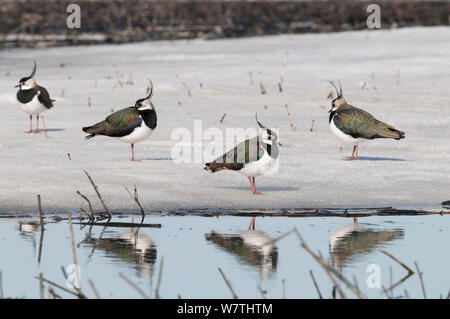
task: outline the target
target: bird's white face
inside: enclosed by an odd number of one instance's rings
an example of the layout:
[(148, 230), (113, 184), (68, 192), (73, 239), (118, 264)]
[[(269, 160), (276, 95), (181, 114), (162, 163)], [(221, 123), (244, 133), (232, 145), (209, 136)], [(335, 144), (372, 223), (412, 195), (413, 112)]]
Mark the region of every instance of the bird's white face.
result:
[(151, 99), (145, 99), (145, 100), (137, 102), (136, 106), (139, 111), (150, 110), (154, 110), (154, 106), (150, 100)]
[(35, 80), (32, 78), (28, 78), (30, 79), (24, 80), (22, 79), (16, 87), (19, 87), (21, 91), (22, 90), (28, 90), (34, 88), (36, 84)]
[(264, 129), (260, 136), (263, 142), (267, 144), (272, 145), (277, 142), (278, 138), (278, 137), (272, 130), (268, 129)]

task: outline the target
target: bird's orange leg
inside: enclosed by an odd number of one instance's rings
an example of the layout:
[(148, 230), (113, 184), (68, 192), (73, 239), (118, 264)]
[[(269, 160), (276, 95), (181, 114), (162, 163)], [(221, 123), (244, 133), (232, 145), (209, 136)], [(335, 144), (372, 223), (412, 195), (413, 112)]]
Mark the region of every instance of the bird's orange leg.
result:
[[(358, 144), (354, 145), (352, 155), (350, 159), (343, 159), (346, 161), (350, 161), (354, 160), (355, 150), (357, 153), (357, 145)], [(356, 156), (356, 160), (358, 159)]]
[(132, 156), (131, 161), (135, 161), (134, 156), (134, 144), (131, 144), (131, 148)]
[(251, 185), (252, 187), (252, 191), (254, 195), (262, 195), (262, 193), (258, 192), (256, 192), (255, 177), (252, 178), (248, 177)]
[(356, 157), (355, 159), (358, 160), (358, 144), (356, 144), (356, 155), (355, 153)]

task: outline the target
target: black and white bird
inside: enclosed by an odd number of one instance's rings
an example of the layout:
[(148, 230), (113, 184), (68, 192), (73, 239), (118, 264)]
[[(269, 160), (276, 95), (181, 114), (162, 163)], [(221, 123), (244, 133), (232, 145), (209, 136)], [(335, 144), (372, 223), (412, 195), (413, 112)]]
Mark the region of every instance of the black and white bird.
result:
[(278, 137), (273, 130), (267, 128), (260, 123), (256, 116), (256, 121), (262, 130), (261, 134), (253, 138), (246, 140), (213, 161), (205, 164), (204, 169), (213, 173), (223, 170), (229, 170), (236, 171), (248, 177), (254, 195), (261, 195), (261, 193), (256, 191), (255, 181), (255, 177), (263, 175), (274, 171), (278, 164), (278, 158), (279, 154), (278, 145)]
[[(30, 122), (30, 129), (27, 133), (40, 133), (39, 128), (39, 114), (53, 107), (53, 103), (55, 100), (51, 99), (47, 90), (43, 87), (38, 85), (35, 80), (34, 76), (36, 72), (36, 61), (34, 61), (34, 65), (33, 70), (30, 76), (20, 79), (19, 84), (14, 87), (19, 87), (19, 90), (16, 95), (16, 98), (19, 104), (23, 111), (29, 114)], [(37, 123), (36, 129), (34, 132), (32, 129), (32, 119), (33, 115), (36, 115)]]
[(352, 157), (346, 160), (358, 160), (358, 144), (368, 140), (380, 138), (390, 138), (398, 140), (405, 138), (405, 133), (396, 129), (390, 125), (378, 120), (368, 112), (348, 104), (347, 103), (343, 96), (341, 83), (339, 82), (340, 89), (338, 90), (335, 84), (331, 81), (328, 81), (332, 84), (336, 91), (337, 96), (332, 102), (332, 107), (329, 112), (329, 124), (332, 132), (346, 143), (353, 145)]
[(104, 120), (92, 126), (81, 128), (85, 132), (90, 134), (86, 136), (86, 140), (98, 135), (102, 135), (111, 137), (115, 137), (119, 139), (123, 142), (130, 143), (132, 156), (130, 161), (135, 161), (134, 156), (134, 144), (141, 142), (150, 137), (157, 125), (157, 117), (154, 105), (150, 100), (153, 94), (153, 85), (151, 84), (150, 92), (145, 98), (139, 99), (136, 101), (134, 106), (128, 107), (115, 112), (110, 115)]

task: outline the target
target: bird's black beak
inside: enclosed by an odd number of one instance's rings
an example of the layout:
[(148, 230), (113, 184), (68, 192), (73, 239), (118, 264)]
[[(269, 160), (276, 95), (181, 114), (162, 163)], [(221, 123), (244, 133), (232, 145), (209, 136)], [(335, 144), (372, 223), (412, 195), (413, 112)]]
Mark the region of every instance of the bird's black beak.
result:
[(330, 113), (332, 112), (332, 108), (327, 112)]
[(20, 84), (14, 86), (15, 88), (20, 87)]

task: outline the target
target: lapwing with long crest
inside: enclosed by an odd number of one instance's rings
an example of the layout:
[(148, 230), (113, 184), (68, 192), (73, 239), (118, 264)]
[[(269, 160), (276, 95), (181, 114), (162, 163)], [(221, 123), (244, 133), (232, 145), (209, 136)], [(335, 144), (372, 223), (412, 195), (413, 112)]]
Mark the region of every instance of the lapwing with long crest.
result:
[(278, 141), (278, 136), (274, 131), (266, 127), (259, 122), (256, 114), (256, 120), (262, 131), (259, 135), (253, 138), (245, 140), (226, 153), (211, 162), (206, 163), (204, 169), (213, 173), (223, 170), (230, 170), (238, 172), (248, 177), (254, 195), (261, 195), (261, 193), (256, 191), (255, 178), (264, 174), (274, 171), (278, 163), (278, 158), (279, 154), (278, 145), (282, 145)]
[(329, 112), (329, 124), (332, 132), (346, 143), (353, 145), (353, 150), (351, 158), (345, 160), (358, 160), (358, 144), (368, 140), (371, 140), (379, 138), (390, 138), (398, 140), (405, 138), (405, 133), (377, 119), (369, 113), (361, 109), (355, 107), (347, 103), (343, 96), (342, 87), (339, 80), (339, 91), (334, 82), (329, 81), (336, 91), (337, 96), (332, 102), (332, 107)]
[(131, 143), (131, 161), (135, 161), (134, 154), (134, 144), (141, 142), (148, 138), (153, 132), (157, 125), (157, 117), (154, 105), (151, 101), (151, 98), (153, 94), (153, 85), (151, 82), (151, 87), (147, 96), (136, 101), (134, 106), (128, 107), (115, 112), (110, 115), (104, 120), (92, 126), (81, 128), (85, 132), (90, 134), (85, 137), (88, 139), (100, 135), (119, 138), (122, 142)]
[[(20, 88), (16, 95), (16, 98), (23, 111), (29, 114), (30, 122), (30, 129), (27, 133), (40, 133), (39, 128), (39, 117), (41, 113), (53, 107), (53, 103), (55, 100), (51, 99), (47, 90), (43, 87), (38, 85), (35, 80), (34, 77), (36, 73), (37, 66), (36, 65), (36, 61), (34, 61), (34, 66), (32, 72), (28, 77), (24, 77), (20, 79), (19, 84), (14, 86)], [(34, 132), (32, 129), (32, 119), (33, 115), (36, 115), (36, 129)]]

